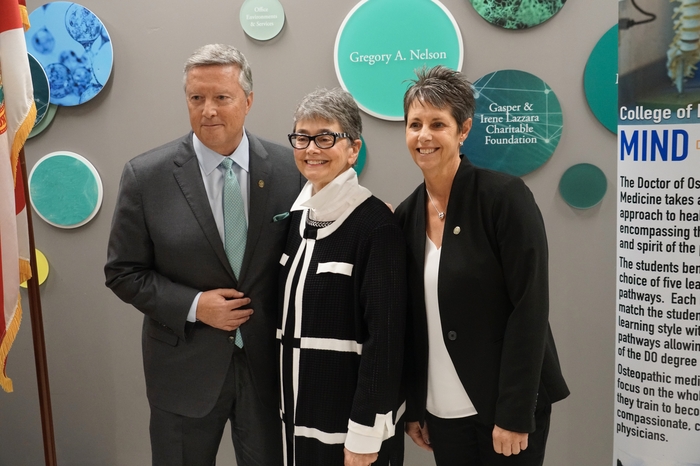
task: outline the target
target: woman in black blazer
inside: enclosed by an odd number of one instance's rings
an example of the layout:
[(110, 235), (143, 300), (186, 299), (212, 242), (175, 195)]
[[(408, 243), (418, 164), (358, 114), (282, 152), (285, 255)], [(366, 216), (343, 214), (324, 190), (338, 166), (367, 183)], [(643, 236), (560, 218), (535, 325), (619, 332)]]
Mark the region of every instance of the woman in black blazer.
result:
[(406, 357), (406, 375), (409, 391), (406, 432), (418, 445), (434, 452), (437, 466), (480, 465), (542, 465), (552, 404), (570, 394), (563, 378), (548, 321), (548, 254), (544, 224), (531, 192), (519, 178), (474, 167), (459, 151), (471, 128), (475, 107), (472, 87), (460, 73), (440, 66), (421, 70), (404, 97), (406, 143), (415, 162), (426, 179), (396, 210), (408, 243), (409, 296), (410, 310)]

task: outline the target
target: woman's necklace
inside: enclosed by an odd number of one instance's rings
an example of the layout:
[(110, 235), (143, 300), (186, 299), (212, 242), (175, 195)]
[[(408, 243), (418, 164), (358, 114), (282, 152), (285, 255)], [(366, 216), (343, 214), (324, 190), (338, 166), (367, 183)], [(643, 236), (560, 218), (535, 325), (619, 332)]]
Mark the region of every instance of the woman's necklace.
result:
[(445, 212), (443, 211), (444, 212), (439, 211), (439, 210), (434, 202), (432, 197), (426, 186), (426, 191), (428, 195), (429, 199), (431, 203), (438, 215), (438, 217), (440, 220), (444, 220), (445, 216)]

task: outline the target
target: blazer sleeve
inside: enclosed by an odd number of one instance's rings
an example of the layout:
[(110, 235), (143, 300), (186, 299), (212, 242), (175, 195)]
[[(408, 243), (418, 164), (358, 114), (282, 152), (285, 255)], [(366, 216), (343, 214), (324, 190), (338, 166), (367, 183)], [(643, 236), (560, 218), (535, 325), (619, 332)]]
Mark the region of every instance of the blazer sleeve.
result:
[(493, 208), (496, 237), (508, 296), (513, 306), (506, 325), (503, 341), (499, 383), (499, 391), (495, 414), (495, 424), (504, 429), (520, 432), (531, 432), (535, 430), (534, 416), (548, 331), (549, 296), (548, 287), (548, 249), (544, 223), (531, 191), (519, 178), (514, 178), (505, 184), (503, 191), (494, 201)]
[(357, 271), (360, 281), (360, 301), (363, 311), (363, 320), (366, 327), (367, 337), (363, 344), (356, 391), (354, 397), (345, 445), (348, 450), (358, 453), (378, 452), (382, 441), (394, 435), (400, 405), (406, 308), (405, 243), (401, 229), (394, 223), (379, 227), (372, 232), (363, 255), (366, 259), (362, 270)]
[(119, 298), (171, 330), (180, 338), (185, 339), (186, 318), (191, 305), (199, 290), (176, 283), (155, 270), (154, 246), (150, 236), (142, 199), (143, 189), (130, 161), (124, 166), (108, 244), (108, 259), (104, 269), (107, 285)]

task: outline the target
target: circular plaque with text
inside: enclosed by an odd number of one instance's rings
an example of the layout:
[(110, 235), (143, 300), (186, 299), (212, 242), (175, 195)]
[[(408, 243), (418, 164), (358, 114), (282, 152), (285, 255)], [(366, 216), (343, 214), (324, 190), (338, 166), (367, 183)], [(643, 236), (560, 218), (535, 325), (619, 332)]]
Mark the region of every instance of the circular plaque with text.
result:
[(409, 80), (415, 78), (415, 69), (443, 65), (456, 70), (461, 70), (463, 56), (463, 44), (460, 31), (454, 18), (438, 0), (363, 0), (355, 6), (342, 23), (336, 39), (334, 56), (336, 73), (342, 87), (352, 94), (361, 109), (371, 115), (386, 120), (403, 121), (403, 95), (409, 84)]
[(556, 95), (546, 83), (535, 75), (520, 70), (504, 70), (491, 73), (475, 81), (473, 85), (476, 103), (476, 110), (471, 131), (461, 151), (477, 166), (491, 169), (519, 176), (526, 174), (538, 168), (550, 158), (559, 142), (563, 127), (562, 111)]
[(270, 40), (278, 35), (282, 29), (285, 23), (285, 16), (284, 9), (278, 0), (246, 0), (241, 7), (240, 12), (240, 22), (243, 29), (247, 35), (254, 39), (262, 41)]

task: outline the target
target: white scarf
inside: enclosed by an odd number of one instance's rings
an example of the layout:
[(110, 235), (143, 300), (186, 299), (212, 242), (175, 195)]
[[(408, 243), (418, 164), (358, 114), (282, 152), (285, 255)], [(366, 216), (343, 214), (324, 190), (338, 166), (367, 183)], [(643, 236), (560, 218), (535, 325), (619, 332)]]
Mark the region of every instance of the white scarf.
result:
[(352, 167), (340, 174), (314, 195), (313, 186), (308, 180), (291, 208), (292, 211), (309, 209), (310, 218), (317, 221), (336, 221), (346, 212), (350, 212), (372, 195), (370, 191), (359, 184), (357, 174)]

